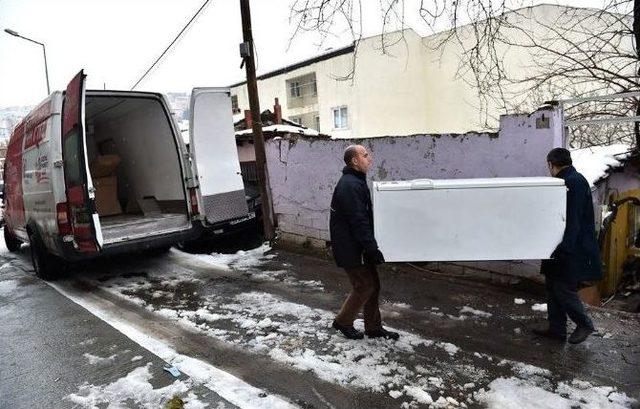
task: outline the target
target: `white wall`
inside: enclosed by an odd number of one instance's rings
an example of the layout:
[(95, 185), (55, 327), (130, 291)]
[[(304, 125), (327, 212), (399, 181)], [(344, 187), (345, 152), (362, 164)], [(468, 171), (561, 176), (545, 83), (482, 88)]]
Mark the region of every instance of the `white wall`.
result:
[[(272, 109), (275, 97), (279, 98), (284, 118), (288, 118), (318, 111), (320, 118), (320, 131), (338, 138), (410, 134), (418, 133), (425, 129), (424, 106), (426, 99), (424, 93), (416, 92), (416, 86), (423, 82), (424, 70), (424, 63), (421, 51), (421, 38), (411, 30), (404, 30), (404, 40), (398, 32), (385, 36), (385, 43), (396, 43), (389, 46), (385, 55), (380, 52), (381, 36), (368, 38), (362, 41), (359, 46), (353, 79), (337, 79), (348, 75), (353, 69), (353, 53), (345, 54), (309, 65), (287, 73), (258, 81), (261, 110)], [(286, 80), (307, 74), (316, 72), (318, 103), (304, 107), (287, 109), (287, 98)], [(333, 129), (333, 107), (348, 106), (348, 130)], [(238, 95), (238, 106), (242, 111), (249, 108), (246, 84), (231, 89), (232, 94)]]
[[(353, 69), (353, 53), (345, 54), (257, 82), (262, 109), (272, 109), (275, 97), (279, 98), (285, 118), (315, 111), (319, 111), (321, 132), (340, 138), (431, 133), (458, 133), (497, 129), (500, 115), (507, 113), (496, 101), (482, 102), (474, 85), (472, 73), (459, 71), (459, 63), (464, 52), (474, 41), (470, 26), (458, 28), (458, 37), (463, 45), (450, 40), (444, 48), (436, 48), (446, 33), (422, 38), (411, 29), (385, 35), (385, 44), (392, 44), (382, 53), (381, 35), (363, 39), (358, 46), (354, 80), (338, 81)], [(523, 9), (509, 16), (510, 24), (520, 27), (553, 45), (553, 34), (539, 24), (567, 24), (567, 16), (561, 17), (566, 7), (552, 5), (541, 5)], [(566, 84), (555, 83), (553, 91), (527, 93), (521, 84), (507, 87), (511, 106), (509, 113), (523, 113), (536, 109), (544, 101), (559, 97), (570, 97), (575, 91)], [(318, 103), (303, 108), (287, 109), (287, 97), (286, 80), (313, 72), (317, 73)], [(536, 71), (534, 62), (550, 56), (534, 55), (531, 50), (523, 47), (501, 47), (498, 52), (503, 58), (508, 76), (513, 79), (521, 79)], [(349, 130), (333, 130), (332, 108), (347, 105), (349, 112)], [(506, 28), (500, 33), (516, 43), (526, 43), (526, 34), (515, 28)], [(246, 86), (242, 85), (232, 88), (231, 92), (238, 95), (239, 108), (243, 110), (249, 108)], [(585, 16), (592, 14), (594, 10), (582, 9), (571, 9), (573, 14)], [(583, 84), (580, 89), (586, 89), (591, 85)]]

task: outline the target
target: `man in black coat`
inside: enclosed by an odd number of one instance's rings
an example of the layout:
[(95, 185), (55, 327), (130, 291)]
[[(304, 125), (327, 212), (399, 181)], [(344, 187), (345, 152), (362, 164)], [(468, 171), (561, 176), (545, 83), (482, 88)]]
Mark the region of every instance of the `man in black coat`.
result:
[(352, 285), (352, 290), (334, 321), (332, 326), (349, 339), (363, 339), (363, 334), (352, 326), (355, 318), (361, 309), (364, 315), (365, 333), (370, 338), (381, 337), (398, 340), (399, 335), (382, 327), (378, 301), (380, 286), (376, 265), (384, 262), (384, 258), (378, 247), (373, 230), (373, 217), (370, 193), (366, 180), (366, 174), (372, 165), (372, 157), (364, 146), (352, 145), (345, 150), (344, 156), (345, 166), (340, 179), (334, 191), (331, 203), (330, 222), (331, 248), (338, 267), (344, 268)]
[(563, 179), (567, 188), (566, 226), (562, 241), (553, 252), (551, 259), (543, 261), (541, 271), (545, 275), (549, 326), (544, 329), (536, 329), (533, 333), (562, 341), (566, 341), (566, 327), (567, 315), (578, 326), (569, 338), (569, 342), (575, 344), (583, 342), (595, 329), (592, 321), (588, 315), (578, 295), (578, 285), (583, 282), (602, 279), (602, 267), (596, 238), (593, 205), (590, 186), (584, 177), (573, 167), (570, 152), (563, 148), (555, 148), (546, 156), (551, 175)]

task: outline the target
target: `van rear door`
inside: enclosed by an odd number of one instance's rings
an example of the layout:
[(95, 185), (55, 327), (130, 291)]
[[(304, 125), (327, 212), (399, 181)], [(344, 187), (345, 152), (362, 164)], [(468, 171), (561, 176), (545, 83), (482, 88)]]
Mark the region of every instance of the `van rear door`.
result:
[(249, 212), (245, 195), (234, 131), (230, 93), (229, 88), (194, 88), (191, 95), (190, 110), (190, 150), (194, 165), (194, 170), (199, 184), (198, 207), (204, 216), (206, 226), (230, 220), (247, 217)]
[(89, 170), (85, 139), (85, 82), (86, 76), (82, 70), (68, 84), (64, 97), (62, 111), (62, 149), (65, 186), (67, 201), (67, 215), (73, 237), (79, 251), (90, 253), (100, 251), (103, 242), (98, 215), (95, 204), (95, 190), (93, 186)]

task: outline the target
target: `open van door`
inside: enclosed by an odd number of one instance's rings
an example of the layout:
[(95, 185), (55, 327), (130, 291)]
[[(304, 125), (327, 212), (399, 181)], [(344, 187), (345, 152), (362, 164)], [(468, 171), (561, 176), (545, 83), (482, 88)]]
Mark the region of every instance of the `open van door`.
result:
[[(67, 199), (66, 208), (64, 204), (59, 204), (57, 211), (58, 223), (61, 235), (64, 229), (68, 229), (67, 233), (72, 234), (80, 252), (96, 252), (101, 249), (103, 241), (99, 220), (95, 204), (95, 190), (93, 186), (89, 170), (85, 138), (85, 80), (86, 76), (82, 70), (71, 80), (65, 91), (62, 109), (62, 152), (66, 195)], [(66, 210), (66, 223), (61, 223), (61, 219), (65, 219), (64, 214)]]
[(249, 212), (242, 179), (233, 123), (230, 91), (226, 88), (194, 88), (191, 95), (190, 108), (190, 150), (194, 165), (194, 172), (199, 183), (198, 207), (204, 216), (205, 225), (211, 225), (229, 220), (247, 217)]

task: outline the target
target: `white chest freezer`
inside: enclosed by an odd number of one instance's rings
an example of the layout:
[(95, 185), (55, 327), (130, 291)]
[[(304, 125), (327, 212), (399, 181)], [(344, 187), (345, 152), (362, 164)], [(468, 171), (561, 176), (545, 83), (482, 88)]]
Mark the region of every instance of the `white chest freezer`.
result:
[(563, 179), (547, 177), (528, 177), (524, 178), (510, 178), (435, 180), (424, 179), (409, 181), (373, 182), (373, 204), (375, 237), (386, 260), (391, 262), (412, 261), (466, 261), (547, 259), (560, 242), (564, 234), (566, 209), (566, 190)]

